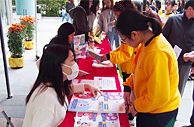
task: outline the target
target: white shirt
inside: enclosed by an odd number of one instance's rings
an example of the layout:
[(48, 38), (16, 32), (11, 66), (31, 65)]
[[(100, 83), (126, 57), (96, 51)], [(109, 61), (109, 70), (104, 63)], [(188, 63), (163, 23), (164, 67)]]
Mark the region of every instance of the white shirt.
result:
[[(63, 107), (61, 104), (60, 104), (57, 98), (57, 95), (53, 87), (48, 87), (43, 91), (39, 92), (41, 85), (33, 92), (33, 93), (27, 105), (26, 111), (23, 124), (23, 127), (55, 127), (59, 125), (64, 119), (66, 115), (66, 112), (67, 108), (65, 103)], [(84, 92), (84, 85), (82, 84), (73, 84), (72, 90), (73, 89), (75, 93)], [(66, 96), (65, 99), (68, 106), (68, 101)]]

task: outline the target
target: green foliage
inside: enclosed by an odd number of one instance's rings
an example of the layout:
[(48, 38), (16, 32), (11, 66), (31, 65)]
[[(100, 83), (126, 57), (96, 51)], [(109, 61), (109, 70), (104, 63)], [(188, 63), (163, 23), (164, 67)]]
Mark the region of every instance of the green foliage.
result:
[(12, 5), (16, 5), (15, 2), (15, 0), (12, 0)]
[(24, 52), (25, 50), (24, 51), (23, 39), (25, 35), (25, 33), (24, 28), (27, 26), (21, 25), (13, 24), (11, 25), (13, 26), (9, 27), (8, 36), (7, 34), (8, 40), (8, 46), (9, 50), (11, 53), (11, 57), (14, 58), (20, 58)]
[(66, 1), (67, 0), (37, 0), (37, 4), (41, 4), (41, 10), (46, 13), (41, 14), (44, 16), (61, 16), (60, 12), (59, 14), (59, 9), (60, 11), (62, 7), (65, 7)]

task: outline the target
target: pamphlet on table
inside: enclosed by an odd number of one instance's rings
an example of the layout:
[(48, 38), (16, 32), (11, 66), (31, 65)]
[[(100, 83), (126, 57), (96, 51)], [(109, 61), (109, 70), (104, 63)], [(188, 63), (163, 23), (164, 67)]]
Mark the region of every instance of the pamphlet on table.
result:
[(94, 80), (84, 79), (73, 79), (72, 82), (74, 84), (80, 83), (84, 83), (91, 84), (98, 88), (100, 90), (117, 90), (116, 85), (115, 77), (94, 77)]
[(74, 36), (74, 47), (75, 55), (76, 59), (81, 58), (86, 58), (87, 53), (88, 45), (89, 44), (85, 43), (85, 34), (80, 34), (82, 35), (78, 35)]
[(92, 96), (91, 92), (87, 91), (83, 93), (77, 93), (72, 96), (68, 109), (69, 111), (78, 112), (87, 112), (104, 113), (125, 113), (125, 105), (122, 92), (104, 92), (102, 97), (100, 94), (96, 95), (96, 97), (92, 97)]
[(95, 59), (92, 65), (92, 67), (99, 68), (105, 68), (114, 67), (114, 66), (109, 60), (101, 62), (97, 62)]
[(102, 55), (99, 54), (90, 49), (88, 49), (88, 53), (91, 57), (100, 62), (104, 61), (101, 59), (101, 57)]
[(100, 90), (117, 90), (116, 86), (116, 82), (114, 77), (94, 77), (94, 86), (95, 86)]
[(74, 117), (75, 122), (74, 123), (74, 127), (79, 127), (80, 125), (89, 124), (90, 122), (91, 126), (92, 127), (120, 127), (120, 124), (119, 117), (118, 113), (101, 113), (85, 112), (77, 112), (76, 115), (76, 117)]

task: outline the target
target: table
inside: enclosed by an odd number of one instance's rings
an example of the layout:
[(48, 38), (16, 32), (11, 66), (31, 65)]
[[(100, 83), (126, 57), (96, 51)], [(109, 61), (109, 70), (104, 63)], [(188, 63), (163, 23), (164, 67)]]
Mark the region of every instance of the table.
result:
[[(90, 73), (90, 74), (83, 77), (79, 77), (75, 79), (94, 79), (94, 76), (109, 77), (115, 77), (116, 84), (117, 90), (108, 90), (104, 91), (103, 89), (103, 92), (121, 92), (121, 89), (119, 80), (117, 72), (115, 65), (111, 68), (96, 68), (92, 67), (93, 59), (93, 58), (89, 56), (84, 59), (79, 59), (78, 63), (80, 71), (81, 70), (83, 70)], [(74, 125), (74, 118), (76, 114), (75, 112), (71, 112), (67, 111), (66, 116), (64, 120), (59, 126), (60, 127), (73, 127)], [(111, 49), (109, 42), (107, 38), (105, 38), (102, 42), (102, 44), (95, 44), (95, 47), (97, 47), (101, 49), (101, 50), (100, 54), (104, 54), (107, 53), (112, 50)], [(119, 113), (120, 125), (122, 127), (130, 127), (127, 115), (127, 113)], [(71, 99), (71, 97), (68, 97), (68, 101), (72, 100)]]

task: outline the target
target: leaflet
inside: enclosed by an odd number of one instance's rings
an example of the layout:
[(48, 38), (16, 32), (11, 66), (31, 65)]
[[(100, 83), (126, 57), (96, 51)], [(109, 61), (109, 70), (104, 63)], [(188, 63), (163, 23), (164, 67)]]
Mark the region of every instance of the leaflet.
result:
[(74, 94), (70, 102), (70, 104), (68, 108), (69, 111), (78, 112), (87, 112), (104, 113), (125, 113), (125, 105), (122, 92), (104, 92), (102, 97), (100, 94), (96, 95), (96, 97), (92, 97), (92, 96), (91, 92), (87, 91), (87, 92), (76, 94)]
[(76, 115), (77, 116), (73, 118), (75, 119), (74, 127), (79, 127), (81, 125), (87, 124), (91, 124), (91, 127), (120, 127), (119, 116), (117, 113), (101, 113), (85, 112), (77, 112)]

